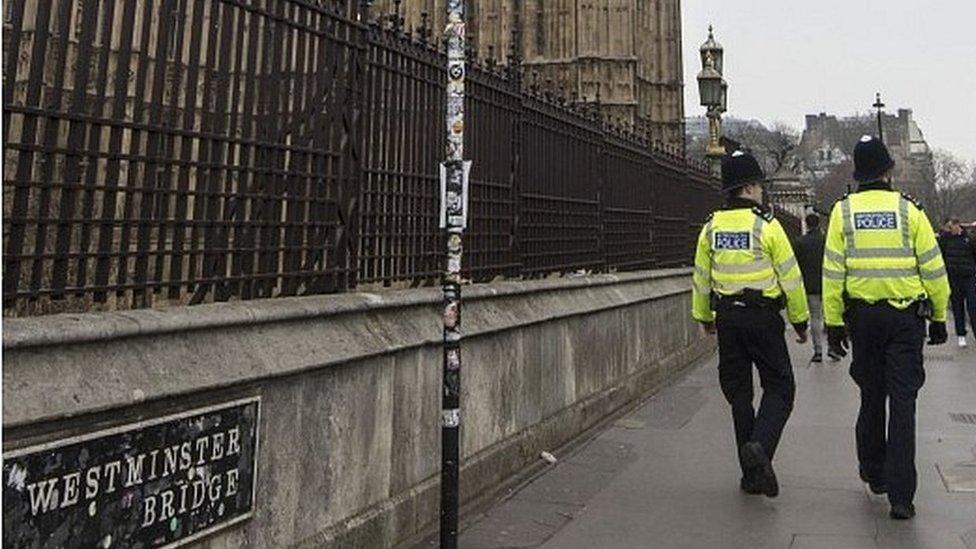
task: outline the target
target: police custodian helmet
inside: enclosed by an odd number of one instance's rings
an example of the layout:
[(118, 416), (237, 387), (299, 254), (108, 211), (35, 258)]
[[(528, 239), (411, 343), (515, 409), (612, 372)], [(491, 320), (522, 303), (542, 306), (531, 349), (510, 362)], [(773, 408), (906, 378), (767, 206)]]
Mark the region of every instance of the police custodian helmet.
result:
[(751, 154), (741, 151), (736, 151), (729, 155), (724, 156), (721, 163), (722, 181), (722, 191), (728, 192), (746, 185), (763, 181), (765, 179), (765, 175), (758, 162)]
[(891, 157), (887, 148), (881, 140), (874, 136), (864, 135), (855, 147), (853, 152), (855, 168), (853, 176), (856, 181), (866, 183), (879, 180), (889, 170), (896, 164)]

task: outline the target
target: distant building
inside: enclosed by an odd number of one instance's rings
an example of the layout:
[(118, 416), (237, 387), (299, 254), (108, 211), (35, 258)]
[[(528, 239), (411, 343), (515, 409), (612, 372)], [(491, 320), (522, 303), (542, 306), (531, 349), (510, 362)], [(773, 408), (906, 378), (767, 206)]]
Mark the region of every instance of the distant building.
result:
[[(875, 115), (864, 115), (842, 118), (824, 113), (818, 115), (807, 115), (805, 127), (797, 152), (802, 170), (800, 174), (806, 181), (813, 182), (845, 175), (834, 173), (843, 166), (849, 169), (854, 147), (862, 135), (877, 135), (877, 119)], [(911, 109), (899, 109), (897, 115), (884, 114), (882, 118), (883, 137), (896, 163), (892, 179), (896, 188), (919, 197), (931, 196), (934, 186), (934, 175), (931, 151), (917, 123), (913, 118)]]
[[(467, 36), (472, 47), (480, 58), (506, 59), (516, 39), (515, 48), (523, 59), (529, 83), (536, 77), (540, 84), (550, 83), (555, 90), (562, 89), (570, 100), (594, 102), (599, 97), (603, 113), (646, 132), (651, 140), (673, 147), (683, 146), (683, 82), (681, 18), (680, 0), (592, 0), (585, 2), (574, 0), (484, 0), (468, 3)], [(403, 0), (399, 7), (407, 29), (412, 30), (420, 25), (425, 13), (437, 37), (444, 27), (445, 0)], [(395, 0), (378, 0), (371, 9), (373, 17), (394, 11)]]
[(800, 176), (791, 169), (785, 167), (771, 176), (768, 183), (768, 201), (775, 211), (782, 210), (789, 213), (801, 221), (804, 233), (806, 232), (805, 219), (806, 215), (816, 211), (816, 200), (814, 188), (811, 184), (802, 180)]

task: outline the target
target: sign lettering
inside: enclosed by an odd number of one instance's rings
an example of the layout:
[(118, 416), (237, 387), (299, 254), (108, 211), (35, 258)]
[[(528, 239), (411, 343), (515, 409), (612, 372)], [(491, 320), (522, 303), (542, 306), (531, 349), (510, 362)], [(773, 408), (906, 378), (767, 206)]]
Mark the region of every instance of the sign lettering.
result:
[(124, 426), (12, 452), (3, 455), (3, 547), (43, 547), (54, 546), (66, 548), (176, 546), (250, 517), (253, 511), (254, 484), (260, 399), (252, 398)]
[(860, 212), (854, 214), (854, 222), (856, 230), (891, 230), (897, 228), (897, 217), (895, 212)]
[(714, 244), (713, 248), (716, 250), (747, 250), (751, 249), (751, 234), (748, 232), (727, 232), (719, 231), (714, 233)]

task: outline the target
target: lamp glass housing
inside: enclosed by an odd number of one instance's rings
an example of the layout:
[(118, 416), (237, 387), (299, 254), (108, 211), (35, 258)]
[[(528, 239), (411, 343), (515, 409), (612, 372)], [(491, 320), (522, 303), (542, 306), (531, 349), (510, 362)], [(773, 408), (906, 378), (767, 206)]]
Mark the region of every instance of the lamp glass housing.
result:
[(714, 70), (706, 68), (698, 76), (698, 81), (701, 105), (707, 107), (716, 107), (721, 105), (722, 101), (722, 79)]
[(720, 47), (711, 50), (712, 55), (714, 62), (714, 68), (720, 75), (723, 74), (723, 64), (724, 50)]

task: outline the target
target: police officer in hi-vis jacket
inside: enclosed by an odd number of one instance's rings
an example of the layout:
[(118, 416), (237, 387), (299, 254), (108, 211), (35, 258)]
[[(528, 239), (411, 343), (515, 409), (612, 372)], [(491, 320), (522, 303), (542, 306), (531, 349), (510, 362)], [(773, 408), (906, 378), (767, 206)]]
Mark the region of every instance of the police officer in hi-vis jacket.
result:
[(923, 352), (926, 318), (929, 322), (929, 344), (943, 344), (947, 338), (945, 326), (949, 288), (944, 263), (931, 223), (915, 199), (891, 189), (890, 174), (895, 164), (884, 144), (876, 137), (864, 136), (854, 149), (856, 191), (841, 199), (833, 207), (826, 235), (822, 282), (822, 293), (830, 356), (845, 356), (849, 333), (853, 352), (850, 373), (860, 390), (861, 404), (856, 426), (856, 442), (861, 477), (875, 494), (888, 493), (891, 518), (908, 519), (915, 515), (913, 500), (916, 488), (915, 451), (915, 418), (917, 394), (924, 382)]
[[(781, 225), (763, 206), (763, 173), (754, 156), (738, 151), (722, 160), (722, 185), (727, 197), (726, 207), (711, 214), (699, 235), (695, 259), (692, 313), (708, 333), (717, 333), (719, 349), (719, 380), (724, 395), (731, 406), (742, 476), (740, 487), (744, 492), (775, 497), (779, 489), (771, 462), (786, 422), (792, 410), (795, 391), (794, 377), (785, 339), (785, 324), (780, 312), (784, 306), (801, 343), (806, 341), (809, 313), (802, 277), (789, 241)], [(753, 365), (757, 369), (763, 392), (758, 414), (753, 406)]]

